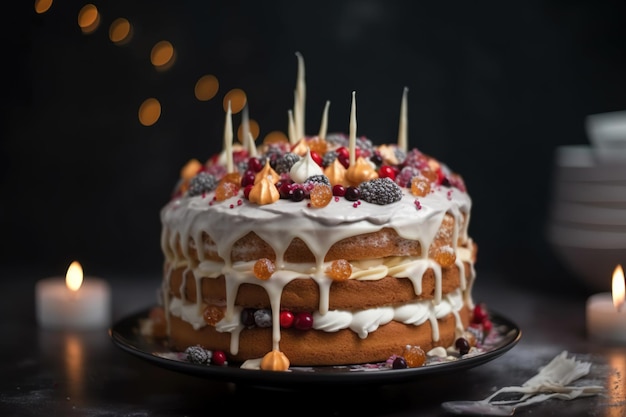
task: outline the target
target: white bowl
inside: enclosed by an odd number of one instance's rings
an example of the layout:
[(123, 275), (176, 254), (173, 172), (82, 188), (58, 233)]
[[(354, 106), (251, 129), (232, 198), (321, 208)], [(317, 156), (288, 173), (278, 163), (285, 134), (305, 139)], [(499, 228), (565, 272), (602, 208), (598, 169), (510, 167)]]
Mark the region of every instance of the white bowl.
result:
[(610, 112), (588, 115), (585, 120), (585, 125), (588, 138), (593, 146), (600, 149), (626, 149), (626, 111), (615, 111)]
[(571, 246), (580, 248), (599, 249), (616, 249), (621, 250), (624, 257), (626, 258), (626, 228), (620, 228), (616, 226), (608, 227), (604, 229), (599, 228), (595, 230), (591, 227), (562, 224), (552, 221), (547, 224), (547, 228), (546, 232), (548, 241), (552, 244), (563, 246)]
[(600, 183), (570, 182), (561, 181), (554, 184), (552, 197), (553, 201), (559, 201), (585, 203), (598, 203), (599, 205), (616, 204), (617, 206), (626, 204), (626, 185), (622, 184)]
[(588, 204), (574, 203), (563, 201), (554, 201), (549, 212), (552, 220), (561, 223), (570, 223), (582, 225), (589, 227), (595, 226), (599, 226), (616, 229), (626, 227), (626, 208), (605, 207), (596, 205)]
[(557, 259), (565, 269), (582, 282), (587, 288), (601, 292), (610, 292), (612, 284), (612, 275), (616, 265), (624, 263), (626, 258), (626, 250), (622, 249), (603, 249), (579, 247), (555, 244), (551, 245)]

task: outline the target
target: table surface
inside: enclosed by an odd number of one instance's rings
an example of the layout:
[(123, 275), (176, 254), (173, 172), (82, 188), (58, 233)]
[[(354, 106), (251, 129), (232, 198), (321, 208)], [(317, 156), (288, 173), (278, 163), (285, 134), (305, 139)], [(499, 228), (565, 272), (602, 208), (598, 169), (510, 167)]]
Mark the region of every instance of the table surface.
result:
[[(122, 350), (112, 342), (108, 329), (78, 332), (45, 330), (38, 327), (35, 318), (34, 293), (35, 282), (42, 277), (32, 273), (1, 271), (0, 289), (5, 301), (0, 304), (0, 331), (4, 337), (1, 345), (0, 416), (193, 416), (210, 415), (225, 409), (234, 413), (248, 411), (252, 407), (277, 415), (292, 415), (304, 411), (321, 415), (400, 416), (407, 415), (450, 416), (440, 405), (445, 400), (478, 400), (505, 386), (520, 385), (538, 372), (539, 368), (564, 351), (580, 360), (591, 362), (591, 372), (576, 383), (605, 386), (603, 394), (569, 401), (553, 399), (516, 410), (515, 415), (550, 416), (626, 416), (626, 347), (606, 346), (587, 340), (585, 328), (585, 305), (587, 293), (540, 292), (513, 285), (495, 274), (479, 274), (474, 293), (475, 302), (485, 302), (490, 310), (496, 311), (517, 324), (522, 331), (521, 340), (511, 349), (495, 359), (479, 366), (442, 375), (430, 374), (400, 383), (343, 385), (305, 384), (295, 388), (250, 386), (183, 373), (162, 367)], [(119, 276), (106, 276), (112, 289), (114, 323), (138, 311), (155, 305), (159, 276)]]

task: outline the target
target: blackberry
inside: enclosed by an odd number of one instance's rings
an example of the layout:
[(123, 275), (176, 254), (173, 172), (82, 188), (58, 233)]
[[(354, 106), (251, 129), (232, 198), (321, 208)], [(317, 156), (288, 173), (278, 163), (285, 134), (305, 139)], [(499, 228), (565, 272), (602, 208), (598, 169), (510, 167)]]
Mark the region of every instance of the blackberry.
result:
[(399, 185), (389, 178), (387, 176), (382, 178), (378, 178), (364, 182), (359, 186), (361, 197), (361, 199), (367, 202), (380, 205), (390, 204), (401, 200), (403, 193)]
[(304, 183), (305, 186), (311, 183), (321, 183), (330, 186), (332, 186), (328, 177), (322, 174), (317, 174), (319, 175), (314, 175), (307, 178)]
[(187, 356), (187, 360), (192, 363), (201, 364), (210, 364), (212, 356), (212, 352), (198, 345), (190, 346), (186, 348), (185, 352)]
[(254, 316), (255, 324), (259, 327), (271, 327), (272, 323), (272, 317), (271, 310), (267, 309), (259, 309), (254, 312)]
[(217, 186), (218, 182), (215, 176), (206, 172), (200, 172), (195, 176), (191, 179), (188, 191), (188, 196), (195, 196), (203, 194), (205, 192), (209, 192), (214, 190)]
[(279, 174), (288, 173), (292, 167), (296, 162), (300, 160), (300, 156), (294, 153), (288, 152), (281, 156), (279, 156), (274, 159), (270, 160), (270, 164), (273, 169)]
[(332, 150), (325, 153), (323, 157), (322, 163), (324, 167), (327, 167), (331, 165), (336, 159), (338, 155), (337, 151)]
[(367, 158), (374, 154), (374, 147), (371, 140), (363, 136), (361, 137), (356, 138), (356, 145), (360, 150), (360, 156)]
[(407, 156), (407, 155), (404, 151), (399, 148), (397, 148), (394, 150), (394, 154), (396, 158), (399, 162), (401, 164), (406, 160)]
[(325, 137), (326, 142), (337, 147), (343, 147), (341, 146), (348, 147), (349, 145), (349, 137), (346, 135), (342, 133), (330, 133)]

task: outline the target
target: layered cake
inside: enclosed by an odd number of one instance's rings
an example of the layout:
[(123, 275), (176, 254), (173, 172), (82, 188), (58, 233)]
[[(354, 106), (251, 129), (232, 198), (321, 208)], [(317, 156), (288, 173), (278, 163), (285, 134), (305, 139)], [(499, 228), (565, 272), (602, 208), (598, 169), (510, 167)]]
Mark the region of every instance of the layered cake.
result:
[[(202, 349), (231, 364), (255, 364), (262, 369), (287, 370), (291, 366), (340, 365), (386, 361), (394, 357), (408, 357), (419, 366), (419, 357), (435, 348), (460, 348), (459, 339), (472, 341), (467, 331), (474, 314), (472, 287), (475, 277), (476, 246), (468, 234), (472, 201), (461, 176), (440, 161), (416, 149), (406, 149), (406, 90), (402, 100), (398, 143), (377, 144), (363, 136), (357, 136), (355, 96), (353, 92), (349, 134), (332, 134), (304, 135), (303, 126), (303, 90), (299, 82), (287, 140), (256, 145), (249, 135), (245, 143), (232, 144), (231, 112), (227, 112), (223, 151), (205, 161), (192, 160), (183, 168), (172, 197), (161, 211), (164, 264), (162, 299), (165, 316), (165, 335), (172, 349), (198, 356)], [(327, 106), (321, 124), (326, 126)]]

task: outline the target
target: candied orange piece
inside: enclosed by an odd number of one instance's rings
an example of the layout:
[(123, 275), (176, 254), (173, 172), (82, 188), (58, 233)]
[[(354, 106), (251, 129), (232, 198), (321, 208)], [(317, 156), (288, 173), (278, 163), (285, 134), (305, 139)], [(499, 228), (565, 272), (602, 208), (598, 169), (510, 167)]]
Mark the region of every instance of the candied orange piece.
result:
[(333, 197), (332, 188), (326, 184), (318, 183), (311, 189), (310, 194), (311, 206), (316, 207), (323, 207), (329, 204)]
[(326, 273), (334, 280), (341, 281), (349, 279), (352, 273), (352, 269), (351, 265), (347, 260), (343, 259), (339, 259), (332, 262), (329, 268), (327, 268)]
[(437, 263), (443, 267), (447, 267), (453, 265), (456, 260), (456, 255), (453, 248), (448, 245), (437, 248), (432, 255), (433, 258)]
[(235, 171), (227, 174), (222, 177), (219, 182), (221, 183), (225, 183), (227, 182), (235, 184), (238, 186), (241, 184), (241, 175), (239, 172)]
[(424, 197), (430, 192), (431, 188), (430, 183), (431, 181), (427, 178), (421, 175), (420, 176), (416, 176), (411, 179), (411, 193), (416, 196)]
[(223, 307), (212, 304), (205, 306), (203, 313), (203, 318), (205, 322), (209, 325), (215, 326), (225, 315)]
[(261, 258), (255, 262), (253, 270), (254, 274), (257, 278), (261, 280), (265, 280), (269, 279), (276, 269), (274, 262), (267, 258)]
[(404, 350), (403, 354), (400, 356), (403, 356), (406, 362), (408, 367), (413, 368), (422, 366), (426, 360), (426, 354), (422, 348), (418, 346), (407, 345)]
[(217, 201), (223, 201), (229, 198), (237, 195), (239, 191), (239, 185), (231, 182), (220, 182), (217, 187), (215, 191), (215, 197)]

